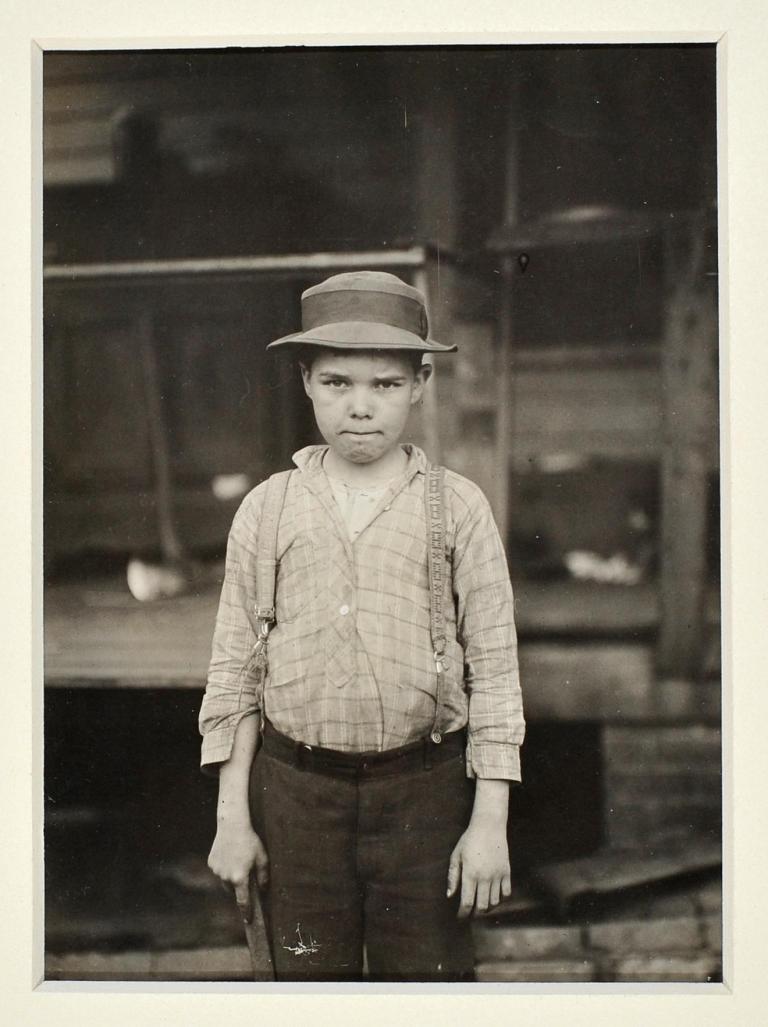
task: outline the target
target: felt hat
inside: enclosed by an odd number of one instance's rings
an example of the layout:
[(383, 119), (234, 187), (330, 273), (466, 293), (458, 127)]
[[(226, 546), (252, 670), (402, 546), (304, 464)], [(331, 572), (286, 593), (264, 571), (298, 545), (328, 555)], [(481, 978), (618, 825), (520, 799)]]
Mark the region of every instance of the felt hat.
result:
[(301, 298), (302, 316), (302, 331), (281, 337), (270, 343), (268, 349), (292, 345), (312, 345), (346, 350), (389, 349), (428, 352), (454, 352), (456, 347), (441, 344), (430, 338), (425, 299), (421, 292), (390, 273), (379, 271), (355, 271), (335, 275), (304, 291)]

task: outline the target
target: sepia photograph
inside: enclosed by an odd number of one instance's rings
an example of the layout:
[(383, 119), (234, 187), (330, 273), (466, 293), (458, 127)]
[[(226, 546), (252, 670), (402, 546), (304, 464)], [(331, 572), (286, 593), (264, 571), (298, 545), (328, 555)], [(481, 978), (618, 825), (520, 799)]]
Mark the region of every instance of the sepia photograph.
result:
[(718, 220), (718, 50), (714, 42), (581, 44), (227, 46), (163, 49), (45, 49), (42, 58), (42, 238), (44, 957), (45, 981), (341, 983), (708, 985), (723, 982), (723, 870), (720, 378)]

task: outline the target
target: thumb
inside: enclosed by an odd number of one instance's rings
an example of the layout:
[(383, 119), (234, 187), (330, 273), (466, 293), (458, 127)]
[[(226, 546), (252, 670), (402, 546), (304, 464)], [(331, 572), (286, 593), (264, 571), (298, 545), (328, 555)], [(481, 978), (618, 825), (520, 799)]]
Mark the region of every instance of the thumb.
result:
[(447, 882), (447, 897), (454, 895), (458, 887), (460, 878), (460, 854), (457, 846), (454, 850), (450, 858)]
[(257, 883), (259, 888), (263, 890), (267, 886), (269, 878), (269, 861), (267, 853), (261, 841), (259, 840), (255, 859), (254, 868)]
[(239, 883), (235, 886), (235, 898), (242, 918), (244, 923), (249, 924), (253, 921), (253, 904), (250, 892), (250, 882), (247, 878), (246, 881)]

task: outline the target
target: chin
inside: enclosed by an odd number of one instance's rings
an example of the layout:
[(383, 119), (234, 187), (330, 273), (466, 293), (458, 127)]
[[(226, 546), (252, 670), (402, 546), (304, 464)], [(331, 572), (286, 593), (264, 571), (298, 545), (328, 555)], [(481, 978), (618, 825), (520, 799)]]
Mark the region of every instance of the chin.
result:
[(389, 448), (382, 439), (377, 437), (375, 441), (364, 442), (360, 441), (356, 442), (349, 440), (336, 450), (339, 455), (350, 462), (362, 464), (373, 462), (385, 455)]

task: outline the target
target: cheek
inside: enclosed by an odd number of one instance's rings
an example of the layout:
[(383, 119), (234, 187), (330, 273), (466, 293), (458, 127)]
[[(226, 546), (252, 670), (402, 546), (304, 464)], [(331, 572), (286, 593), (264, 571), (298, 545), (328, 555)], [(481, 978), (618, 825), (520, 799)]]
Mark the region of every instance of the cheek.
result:
[(325, 412), (333, 410), (339, 403), (339, 395), (334, 393), (330, 393), (324, 390), (318, 390), (313, 393), (312, 401), (316, 410)]
[(392, 407), (393, 415), (399, 417), (408, 416), (412, 407), (416, 401), (411, 391), (399, 394), (393, 402)]

